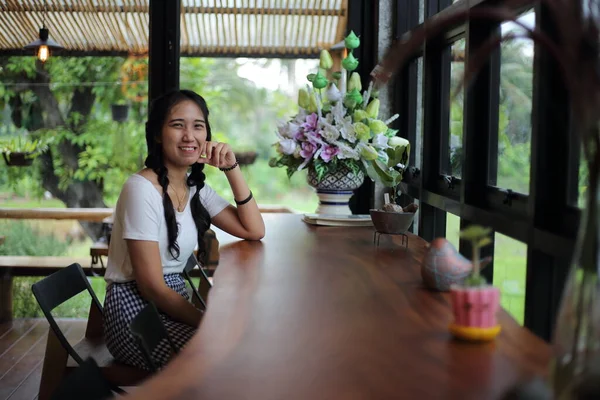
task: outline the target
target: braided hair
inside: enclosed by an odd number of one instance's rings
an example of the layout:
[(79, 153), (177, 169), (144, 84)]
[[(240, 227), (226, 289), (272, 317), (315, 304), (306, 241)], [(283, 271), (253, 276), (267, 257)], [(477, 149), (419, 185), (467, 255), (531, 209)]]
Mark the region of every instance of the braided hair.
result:
[[(206, 140), (211, 141), (211, 130), (208, 118), (209, 111), (204, 99), (195, 92), (187, 90), (176, 90), (167, 93), (155, 99), (150, 106), (149, 115), (146, 125), (146, 138), (148, 154), (144, 165), (155, 172), (163, 192), (163, 205), (169, 243), (168, 248), (172, 257), (178, 259), (181, 251), (177, 241), (179, 227), (176, 220), (173, 204), (167, 192), (169, 184), (168, 170), (164, 162), (164, 157), (161, 142), (162, 130), (167, 118), (173, 107), (183, 101), (191, 100), (198, 106), (204, 115), (207, 134)], [(198, 234), (198, 259), (203, 260), (206, 251), (203, 238), (211, 223), (210, 216), (200, 200), (199, 194), (205, 183), (204, 164), (194, 163), (191, 169), (191, 173), (186, 180), (189, 188), (196, 186), (196, 191), (191, 200), (191, 210)]]

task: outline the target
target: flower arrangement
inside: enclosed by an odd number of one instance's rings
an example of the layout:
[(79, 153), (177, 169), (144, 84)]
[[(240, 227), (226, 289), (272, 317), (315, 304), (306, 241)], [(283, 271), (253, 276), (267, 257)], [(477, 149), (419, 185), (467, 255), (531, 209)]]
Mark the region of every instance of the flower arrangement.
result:
[(327, 50), (321, 50), (318, 73), (308, 75), (309, 84), (298, 92), (298, 113), (290, 120), (280, 125), (277, 132), (278, 140), (275, 145), (278, 155), (270, 160), (270, 167), (285, 167), (289, 178), (297, 171), (308, 168), (313, 170), (319, 183), (327, 174), (333, 173), (344, 166), (355, 174), (365, 173), (372, 179), (389, 187), (394, 187), (399, 184), (408, 161), (410, 146), (407, 140), (396, 136), (398, 131), (388, 127), (397, 118), (397, 114), (386, 120), (379, 119), (380, 102), (371, 82), (367, 89), (363, 91), (359, 74), (355, 71), (359, 63), (352, 51), (360, 46), (360, 39), (351, 31), (344, 41), (347, 56), (342, 60), (342, 71), (332, 71), (333, 59)]

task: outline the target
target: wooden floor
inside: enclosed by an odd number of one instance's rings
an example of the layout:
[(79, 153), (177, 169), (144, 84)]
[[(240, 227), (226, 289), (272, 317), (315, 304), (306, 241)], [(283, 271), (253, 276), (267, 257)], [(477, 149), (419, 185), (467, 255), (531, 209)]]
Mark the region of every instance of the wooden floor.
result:
[[(0, 400), (8, 399), (15, 400), (31, 400), (37, 398), (49, 325), (45, 319), (19, 319), (10, 323), (0, 324)], [(85, 332), (86, 320), (72, 319), (59, 320), (58, 323), (70, 342), (77, 342), (82, 338)]]

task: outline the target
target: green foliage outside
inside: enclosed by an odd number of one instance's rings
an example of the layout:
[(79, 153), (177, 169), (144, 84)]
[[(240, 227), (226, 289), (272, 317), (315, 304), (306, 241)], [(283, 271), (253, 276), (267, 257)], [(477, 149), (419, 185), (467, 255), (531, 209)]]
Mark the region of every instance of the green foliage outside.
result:
[[(33, 139), (52, 139), (50, 169), (44, 160), (36, 160), (31, 168), (0, 168), (0, 193), (29, 198), (39, 198), (49, 189), (56, 198), (63, 192), (67, 198), (77, 184), (92, 182), (101, 194), (101, 198), (91, 198), (87, 191), (82, 191), (88, 198), (68, 206), (114, 206), (124, 180), (131, 174), (142, 168), (146, 149), (144, 124), (147, 113), (145, 102), (128, 101), (131, 106), (128, 121), (123, 123), (111, 121), (110, 104), (123, 103), (123, 94), (119, 83), (126, 60), (118, 57), (51, 58), (45, 67), (49, 78), (48, 92), (41, 92), (36, 87), (13, 85), (36, 77), (36, 68), (31, 57), (2, 57), (0, 61), (0, 108), (4, 123), (0, 131), (0, 139), (10, 140), (20, 134)], [(243, 169), (260, 204), (283, 204), (304, 211), (314, 211), (318, 200), (305, 182), (305, 173), (290, 181), (285, 175), (268, 167), (267, 160), (275, 154), (271, 144), (276, 140), (276, 122), (288, 119), (296, 110), (295, 99), (281, 92), (259, 88), (252, 82), (237, 75), (238, 63), (232, 59), (215, 59), (183, 58), (181, 62), (181, 87), (194, 90), (204, 96), (210, 108), (213, 139), (230, 143), (235, 151), (257, 151), (258, 157), (256, 163)], [(207, 182), (227, 198), (231, 199), (230, 190), (221, 172), (207, 167)], [(56, 99), (61, 120), (54, 123), (43, 117), (47, 110), (40, 110), (42, 96), (52, 96)], [(74, 110), (77, 93), (92, 104), (87, 114)], [(53, 170), (58, 184), (54, 191), (48, 188), (48, 179), (42, 171)], [(76, 153), (76, 158), (65, 156), (65, 143)]]
[[(31, 228), (30, 224), (24, 221), (5, 221), (0, 221), (0, 232), (7, 233), (5, 244), (0, 245), (0, 256), (8, 255), (21, 256), (57, 256), (64, 255), (69, 244), (49, 233), (41, 233)], [(22, 318), (43, 317), (43, 314), (31, 291), (31, 285), (41, 279), (41, 277), (14, 277), (13, 282), (13, 318)], [(65, 318), (86, 318), (89, 313), (89, 297), (82, 293), (54, 310), (54, 315)], [(105, 286), (103, 278), (89, 278), (94, 290), (103, 302)]]

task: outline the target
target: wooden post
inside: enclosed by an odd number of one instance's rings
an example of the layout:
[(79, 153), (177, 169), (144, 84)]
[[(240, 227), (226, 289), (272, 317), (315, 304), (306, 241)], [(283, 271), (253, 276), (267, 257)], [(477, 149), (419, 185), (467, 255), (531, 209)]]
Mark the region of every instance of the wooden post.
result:
[(12, 320), (12, 274), (10, 268), (2, 268), (0, 271), (0, 323), (8, 322)]

